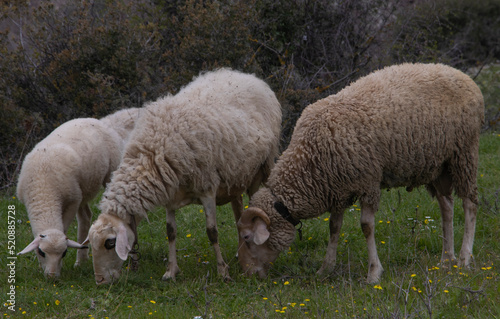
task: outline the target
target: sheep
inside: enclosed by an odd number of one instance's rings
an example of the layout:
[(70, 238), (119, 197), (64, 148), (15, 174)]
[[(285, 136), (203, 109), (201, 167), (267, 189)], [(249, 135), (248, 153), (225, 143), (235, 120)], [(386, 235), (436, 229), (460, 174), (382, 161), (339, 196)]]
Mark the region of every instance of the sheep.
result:
[(147, 216), (147, 212), (158, 206), (165, 206), (169, 252), (167, 270), (161, 279), (174, 281), (180, 270), (177, 264), (175, 242), (177, 233), (175, 210), (192, 203), (203, 204), (206, 217), (206, 232), (216, 254), (218, 272), (226, 281), (231, 279), (219, 247), (216, 220), (216, 206), (231, 202), (234, 215), (237, 222), (243, 209), (242, 195), (245, 191), (251, 196), (266, 179), (278, 154), (279, 138), (281, 126), (281, 107), (274, 93), (265, 82), (252, 75), (225, 68), (201, 74), (175, 95), (168, 95), (146, 105), (143, 115), (138, 123), (128, 144), (122, 161), (107, 187), (100, 204), (101, 214), (91, 227), (88, 237), (92, 250), (95, 278), (97, 284), (109, 283), (119, 278), (123, 262), (132, 249), (136, 234), (136, 225)]
[(75, 266), (79, 265), (89, 257), (87, 247), (67, 238), (66, 233), (76, 214), (78, 225), (78, 241), (82, 242), (87, 234), (92, 216), (88, 203), (109, 180), (112, 172), (118, 167), (128, 134), (133, 128), (135, 120), (139, 114), (139, 108), (119, 111), (100, 120), (89, 118), (74, 119), (63, 124), (35, 146), (33, 150), (27, 155), (22, 165), (17, 186), (17, 196), (26, 206), (31, 224), (34, 240), (17, 255), (23, 254), (36, 250), (38, 259), (46, 277), (55, 279), (59, 277), (62, 265), (62, 259), (66, 253), (67, 247), (78, 249)]
[(377, 254), (374, 233), (374, 214), (378, 209), (381, 189), (406, 186), (408, 191), (420, 185), (425, 185), (431, 195), (437, 198), (442, 216), (443, 238), (442, 262), (455, 260), (453, 232), (453, 190), (462, 200), (465, 213), (465, 232), (458, 264), (464, 266), (470, 265), (475, 228), (478, 199), (476, 177), (477, 173), (479, 136), (484, 117), (483, 97), (478, 87), (468, 76), (457, 70), (441, 64), (403, 64), (382, 69), (360, 79), (342, 90), (307, 107), (296, 124), (289, 146), (276, 163), (265, 187), (256, 192), (237, 224), (239, 235), (239, 262), (244, 272), (264, 277), (280, 252), (290, 246), (295, 236), (295, 226), (302, 219), (313, 218), (329, 210), (330, 237), (325, 258), (318, 275), (330, 274), (336, 262), (336, 252), (344, 211), (358, 199), (361, 205), (361, 227), (367, 242), (369, 264), (367, 283), (379, 282), (383, 269)]

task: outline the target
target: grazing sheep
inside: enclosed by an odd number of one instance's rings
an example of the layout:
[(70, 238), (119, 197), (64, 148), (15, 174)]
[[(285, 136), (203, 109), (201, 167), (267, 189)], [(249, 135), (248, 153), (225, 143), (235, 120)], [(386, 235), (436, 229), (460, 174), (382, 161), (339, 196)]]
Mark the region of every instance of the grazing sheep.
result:
[(220, 251), (216, 221), (216, 206), (231, 202), (236, 221), (243, 211), (241, 194), (245, 191), (251, 196), (267, 177), (277, 155), (281, 118), (281, 107), (274, 94), (267, 84), (254, 76), (226, 69), (202, 74), (174, 96), (167, 96), (147, 105), (126, 148), (122, 162), (107, 187), (100, 205), (102, 212), (89, 231), (89, 241), (92, 247), (95, 277), (97, 284), (106, 283), (119, 277), (121, 266), (133, 246), (137, 222), (146, 217), (147, 211), (161, 205), (167, 209), (167, 232), (169, 244), (169, 261), (163, 280), (174, 279), (180, 270), (177, 264), (175, 244), (176, 235), (175, 210), (192, 203), (200, 203), (204, 206), (207, 234), (216, 254), (218, 272), (226, 279), (230, 279), (228, 269)]
[[(34, 239), (27, 247), (17, 255), (36, 250), (38, 259), (45, 275), (52, 278), (59, 277), (63, 258), (68, 247), (81, 249), (87, 247), (67, 238), (66, 233), (76, 214), (78, 225), (78, 241), (83, 242), (90, 226), (91, 214), (88, 202), (94, 198), (102, 185), (109, 181), (111, 174), (119, 165), (127, 135), (133, 128), (133, 124), (139, 113), (139, 109), (130, 109), (117, 112), (100, 120), (88, 118), (71, 120), (61, 125), (42, 141), (26, 156), (21, 169), (17, 187), (17, 195), (27, 208)], [(88, 258), (88, 250), (78, 250), (75, 267)]]
[(454, 259), (453, 218), (453, 190), (462, 200), (465, 213), (465, 233), (459, 260), (459, 265), (468, 266), (471, 258), (478, 201), (476, 180), (480, 129), (484, 119), (483, 97), (478, 87), (468, 76), (450, 67), (439, 64), (405, 64), (386, 68), (360, 79), (338, 93), (321, 100), (307, 107), (298, 121), (288, 148), (278, 160), (265, 187), (254, 194), (248, 209), (243, 212), (238, 224), (240, 240), (239, 261), (245, 273), (266, 276), (268, 269), (280, 252), (291, 245), (296, 232), (294, 227), (301, 219), (314, 218), (329, 210), (330, 239), (325, 259), (318, 274), (331, 272), (336, 262), (336, 252), (344, 210), (358, 198), (361, 205), (361, 226), (368, 244), (369, 268), (367, 281), (371, 283), (378, 281), (383, 270), (377, 254), (374, 233), (374, 215), (378, 208), (381, 188), (406, 186), (408, 190), (425, 184), (431, 195), (436, 197), (442, 214), (443, 240), (442, 261)]

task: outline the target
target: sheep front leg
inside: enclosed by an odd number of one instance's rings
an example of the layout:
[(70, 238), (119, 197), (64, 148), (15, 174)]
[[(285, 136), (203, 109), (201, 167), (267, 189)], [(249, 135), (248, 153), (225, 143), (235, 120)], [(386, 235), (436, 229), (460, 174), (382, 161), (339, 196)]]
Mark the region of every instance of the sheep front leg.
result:
[(218, 233), (216, 219), (216, 207), (215, 196), (213, 197), (200, 198), (205, 210), (206, 220), (206, 229), (208, 237), (214, 249), (216, 257), (217, 263), (217, 269), (219, 274), (223, 277), (225, 281), (230, 281), (231, 279), (229, 275), (228, 266), (223, 259), (218, 241)]
[(240, 218), (243, 211), (243, 201), (242, 196), (237, 196), (237, 198), (231, 201), (231, 204), (233, 212), (236, 222), (238, 222)]
[(461, 250), (460, 252), (458, 265), (468, 267), (470, 263), (472, 255), (472, 251), (474, 238), (476, 221), (477, 211), (477, 206), (471, 199), (467, 198), (463, 198), (463, 204), (465, 219), (465, 224), (464, 235)]
[[(78, 243), (83, 243), (87, 237), (91, 223), (92, 213), (88, 204), (89, 203), (85, 203), (80, 206), (77, 215), (78, 230), (77, 239)], [(80, 265), (89, 258), (89, 249), (77, 249), (77, 256), (76, 261), (74, 265), (75, 267)]]
[(330, 235), (330, 239), (328, 244), (327, 251), (323, 263), (321, 267), (316, 274), (320, 275), (325, 275), (330, 273), (333, 269), (336, 263), (336, 258), (338, 242), (341, 228), (343, 222), (343, 218), (344, 212), (331, 212), (329, 222)]
[(375, 215), (376, 209), (371, 205), (363, 204), (362, 202), (361, 209), (361, 227), (364, 235), (366, 239), (368, 250), (368, 261), (369, 267), (367, 279), (367, 283), (374, 283), (378, 282), (381, 276), (383, 269), (377, 253), (375, 238)]
[(162, 278), (162, 280), (167, 280), (171, 279), (175, 281), (175, 278), (178, 273), (181, 273), (177, 263), (176, 252), (176, 246), (175, 242), (177, 233), (175, 217), (175, 210), (167, 209), (166, 212), (167, 232), (169, 249), (169, 253), (167, 269), (165, 273)]

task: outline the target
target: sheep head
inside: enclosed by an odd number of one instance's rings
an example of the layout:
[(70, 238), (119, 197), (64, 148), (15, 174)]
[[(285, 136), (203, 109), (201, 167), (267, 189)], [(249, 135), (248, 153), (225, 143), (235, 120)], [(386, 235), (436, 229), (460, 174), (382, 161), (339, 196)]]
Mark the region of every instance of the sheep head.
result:
[(123, 220), (115, 216), (107, 214), (101, 214), (91, 227), (89, 231), (89, 236), (85, 242), (89, 242), (92, 250), (93, 264), (95, 279), (97, 284), (111, 283), (113, 280), (118, 279), (121, 273), (121, 268), (123, 263), (127, 258), (129, 253), (132, 249), (135, 238), (134, 233), (129, 225)]
[(60, 276), (60, 272), (62, 267), (62, 258), (66, 256), (67, 248), (77, 248), (82, 249), (87, 247), (67, 238), (67, 237), (62, 231), (54, 229), (49, 229), (38, 235), (28, 246), (18, 253), (18, 256), (35, 250), (37, 257), (46, 277), (50, 279), (56, 279)]
[(270, 227), (270, 220), (268, 216), (262, 209), (255, 207), (250, 207), (242, 213), (241, 217), (237, 224), (239, 236), (239, 241), (238, 258), (240, 265), (245, 273), (250, 276), (256, 273), (262, 278), (266, 276), (271, 263), (277, 259), (280, 252), (270, 248), (268, 240), (270, 236), (269, 225)]

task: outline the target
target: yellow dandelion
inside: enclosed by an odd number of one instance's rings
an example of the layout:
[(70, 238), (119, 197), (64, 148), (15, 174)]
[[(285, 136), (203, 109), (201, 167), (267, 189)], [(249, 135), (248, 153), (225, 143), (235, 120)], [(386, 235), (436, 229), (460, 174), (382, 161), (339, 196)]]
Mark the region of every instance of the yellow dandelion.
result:
[(429, 279), (429, 281), (428, 279), (429, 283), (433, 284), (432, 283), (432, 280)]
[(445, 293), (449, 293), (449, 291), (445, 289), (444, 291)]
[(413, 290), (416, 291), (417, 291), (417, 288), (416, 287), (412, 287)]
[(247, 205), (243, 208), (248, 209), (249, 206)]
[(385, 241), (381, 241), (381, 244), (385, 244), (386, 242)]
[(26, 314), (26, 311), (23, 311), (22, 313), (23, 315)]
[(199, 212), (202, 213), (203, 213), (203, 209), (200, 209)]
[(379, 220), (379, 223), (383, 223), (383, 220)]
[(306, 304), (302, 303), (298, 305), (301, 307), (304, 307), (305, 305)]
[(263, 297), (263, 300), (268, 300), (268, 298), (267, 297)]
[(328, 218), (324, 218), (324, 221), (328, 221), (330, 219)]
[(308, 240), (311, 240), (312, 238), (313, 237), (309, 237)]
[(30, 221), (29, 220), (25, 223), (30, 224)]
[(387, 221), (387, 224), (390, 224), (391, 222), (392, 221)]
[(130, 305), (126, 306), (129, 308), (132, 308), (132, 306)]
[(290, 284), (289, 281), (285, 281), (284, 284), (285, 285), (289, 285)]
[(412, 274), (411, 277), (416, 277), (417, 275), (416, 274)]
[(373, 288), (381, 290), (384, 289), (379, 285), (375, 285)]
[(306, 302), (309, 302), (311, 300), (309, 299), (305, 299)]
[(186, 237), (189, 238), (193, 235), (190, 234), (187, 234)]
[(290, 305), (293, 307), (295, 307), (296, 303), (291, 303)]
[(286, 305), (285, 307), (282, 307), (282, 310), (286, 310), (287, 309)]
[(36, 303), (38, 302), (33, 302), (34, 305), (38, 304)]
[(151, 302), (149, 303), (156, 304), (156, 301), (152, 300), (149, 301)]
[(59, 300), (55, 300), (55, 304), (58, 305), (60, 304), (60, 301)]

